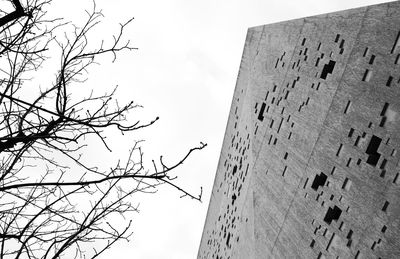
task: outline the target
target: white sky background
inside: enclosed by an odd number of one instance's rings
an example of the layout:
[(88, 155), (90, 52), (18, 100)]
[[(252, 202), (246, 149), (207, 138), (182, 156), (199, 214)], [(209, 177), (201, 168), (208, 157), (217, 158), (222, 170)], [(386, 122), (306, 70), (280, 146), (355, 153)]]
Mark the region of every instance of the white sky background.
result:
[[(111, 58), (100, 59), (101, 66), (94, 66), (90, 72), (88, 84), (97, 89), (104, 89), (119, 85), (118, 97), (121, 103), (133, 100), (146, 107), (133, 118), (141, 118), (145, 121), (160, 116), (160, 120), (152, 127), (124, 137), (116, 136), (111, 145), (113, 152), (109, 158), (124, 157), (134, 139), (146, 139), (143, 148), (147, 159), (154, 159), (163, 154), (166, 162), (175, 161), (192, 147), (197, 146), (200, 141), (208, 143), (208, 147), (202, 151), (194, 153), (189, 160), (177, 172), (179, 185), (195, 194), (203, 187), (203, 204), (186, 198), (180, 199), (180, 193), (169, 187), (161, 187), (158, 193), (138, 197), (140, 213), (134, 217), (133, 227), (134, 233), (129, 243), (121, 241), (100, 258), (142, 258), (146, 259), (165, 258), (177, 259), (196, 258), (209, 201), (214, 178), (244, 44), (247, 28), (259, 25), (373, 4), (388, 2), (383, 0), (247, 0), (144, 0), (96, 0), (97, 6), (102, 9), (105, 16), (103, 25), (93, 35), (92, 41), (110, 38), (110, 33), (118, 30), (118, 24), (133, 16), (135, 19), (124, 35), (140, 50), (120, 55), (115, 64), (110, 62)], [(55, 0), (49, 11), (49, 15), (58, 15), (77, 24), (84, 20), (84, 8), (91, 8), (92, 2), (88, 0)], [(93, 151), (92, 160), (104, 163), (109, 161), (108, 157), (100, 157)]]

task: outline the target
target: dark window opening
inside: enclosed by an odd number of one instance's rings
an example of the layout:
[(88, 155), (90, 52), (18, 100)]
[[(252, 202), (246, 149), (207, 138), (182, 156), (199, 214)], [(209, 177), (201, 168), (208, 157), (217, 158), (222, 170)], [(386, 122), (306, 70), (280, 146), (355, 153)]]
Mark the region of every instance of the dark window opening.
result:
[(343, 49), (345, 41), (346, 40), (342, 39), (340, 44), (339, 48)]
[(259, 114), (258, 115), (258, 120), (263, 121), (264, 117), (264, 112), (266, 107), (266, 103), (262, 103)]
[(393, 80), (393, 77), (391, 76), (390, 75), (386, 83), (386, 86), (390, 87)]
[(371, 55), (371, 57), (369, 61), (369, 64), (373, 65), (371, 64), (373, 64), (375, 59), (375, 55)]
[(352, 237), (353, 231), (350, 229), (348, 233), (346, 238), (349, 239)]
[(384, 127), (384, 126), (386, 122), (387, 117), (385, 116), (388, 108), (389, 106), (389, 104), (387, 103), (385, 103), (383, 108), (380, 114), (381, 117), (382, 115), (381, 121), (379, 125), (380, 127)]
[(386, 225), (384, 225), (381, 230), (382, 233), (385, 233), (387, 229)]
[(288, 155), (287, 151), (286, 153), (285, 151), (284, 160), (286, 160), (288, 156)]
[(327, 179), (327, 175), (325, 175), (322, 171), (320, 174), (315, 176), (314, 180), (311, 186), (311, 188), (315, 190), (316, 192), (320, 186), (324, 186), (325, 184)]
[(324, 221), (329, 224), (331, 224), (333, 220), (334, 221), (337, 221), (339, 219), (342, 212), (342, 210), (338, 207), (335, 204), (334, 208), (329, 207), (326, 214), (324, 218)]
[(301, 45), (304, 46), (306, 41), (306, 38), (303, 38), (302, 43)]
[(386, 200), (382, 208), (383, 213), (384, 212), (386, 212), (389, 205), (389, 202), (387, 201)]
[(229, 248), (230, 246), (229, 242), (230, 242), (231, 233), (228, 233), (226, 243), (226, 244)]
[(382, 139), (374, 135), (373, 135), (367, 148), (366, 153), (369, 155), (367, 159), (367, 163), (371, 165), (376, 166), (381, 155), (377, 152), (379, 147), (382, 140)]
[(236, 194), (233, 194), (232, 197), (232, 203), (230, 204), (234, 205), (234, 203), (237, 198)]
[(328, 74), (332, 74), (333, 71), (335, 66), (336, 62), (332, 60), (330, 60), (329, 63), (324, 65), (320, 78), (325, 79), (326, 79)]
[(337, 43), (338, 42), (340, 38), (340, 34), (337, 34), (335, 39), (335, 43)]
[(349, 132), (348, 137), (352, 137), (353, 133), (354, 133), (354, 129), (352, 127)]

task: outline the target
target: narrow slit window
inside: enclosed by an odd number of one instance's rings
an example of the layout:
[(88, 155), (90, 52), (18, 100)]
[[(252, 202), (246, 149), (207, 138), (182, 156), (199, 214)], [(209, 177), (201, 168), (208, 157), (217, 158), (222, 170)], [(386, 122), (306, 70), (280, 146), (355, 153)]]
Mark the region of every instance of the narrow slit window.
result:
[(333, 233), (330, 239), (326, 248), (326, 249), (328, 252), (331, 245), (335, 239), (335, 233)]
[(368, 70), (367, 68), (366, 71), (365, 71), (363, 76), (362, 81), (369, 82), (372, 76), (372, 71)]
[(302, 46), (304, 46), (306, 41), (306, 38), (303, 38), (302, 42)]
[(383, 159), (380, 166), (380, 169), (385, 169), (386, 168), (387, 160), (385, 159)]
[(282, 176), (285, 176), (285, 174), (287, 170), (287, 166), (285, 166), (283, 172), (282, 171)]
[(304, 184), (303, 189), (305, 189), (307, 185), (309, 178), (307, 178)]
[(282, 117), (281, 120), (277, 130), (277, 133), (279, 133), (284, 119)]
[(395, 52), (400, 45), (400, 30), (397, 35), (396, 39), (392, 48), (391, 53), (392, 54)]
[(343, 181), (342, 189), (347, 190), (345, 191), (349, 191), (351, 186), (352, 182), (349, 178), (345, 178), (344, 183)]
[(365, 48), (363, 55), (363, 57), (366, 57), (369, 53), (369, 48), (367, 48), (369, 47)]
[(340, 144), (340, 145), (337, 151), (336, 156), (339, 156), (341, 152), (343, 145), (344, 144)]
[(317, 67), (319, 64), (320, 58), (317, 58), (315, 66)]
[(321, 47), (321, 41), (318, 45), (317, 50), (319, 51)]
[(349, 167), (351, 163), (351, 160), (353, 159), (349, 158), (347, 163), (346, 166), (347, 167)]
[(284, 98), (286, 101), (287, 97), (288, 99), (289, 91), (287, 91)]
[(269, 94), (269, 91), (267, 91), (265, 99), (266, 102)]
[(394, 178), (393, 182), (394, 184), (398, 184), (399, 180), (399, 173), (397, 173)]
[(345, 108), (344, 113), (345, 114), (347, 114), (349, 109), (351, 105), (351, 101), (348, 101)]
[(272, 144), (271, 143), (273, 136), (271, 135), (269, 139), (269, 140), (268, 144)]
[(400, 62), (400, 55), (399, 53), (396, 57), (395, 62), (395, 64), (399, 64)]

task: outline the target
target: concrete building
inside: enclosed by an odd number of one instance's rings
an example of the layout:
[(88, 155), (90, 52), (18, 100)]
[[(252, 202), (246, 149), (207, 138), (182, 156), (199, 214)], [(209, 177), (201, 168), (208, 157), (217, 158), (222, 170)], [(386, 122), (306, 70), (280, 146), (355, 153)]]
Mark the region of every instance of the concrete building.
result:
[(248, 31), (224, 140), (199, 251), (197, 258), (400, 258), (400, 165), (400, 1), (382, 4), (250, 28)]

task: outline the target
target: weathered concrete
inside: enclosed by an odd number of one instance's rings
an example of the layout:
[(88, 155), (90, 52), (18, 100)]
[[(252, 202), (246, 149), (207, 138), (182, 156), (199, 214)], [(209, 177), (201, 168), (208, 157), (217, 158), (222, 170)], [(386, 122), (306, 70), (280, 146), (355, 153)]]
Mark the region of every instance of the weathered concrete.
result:
[(225, 136), (199, 251), (197, 258), (400, 258), (400, 178), (399, 174), (400, 120), (400, 2), (388, 3), (251, 28), (248, 31)]

